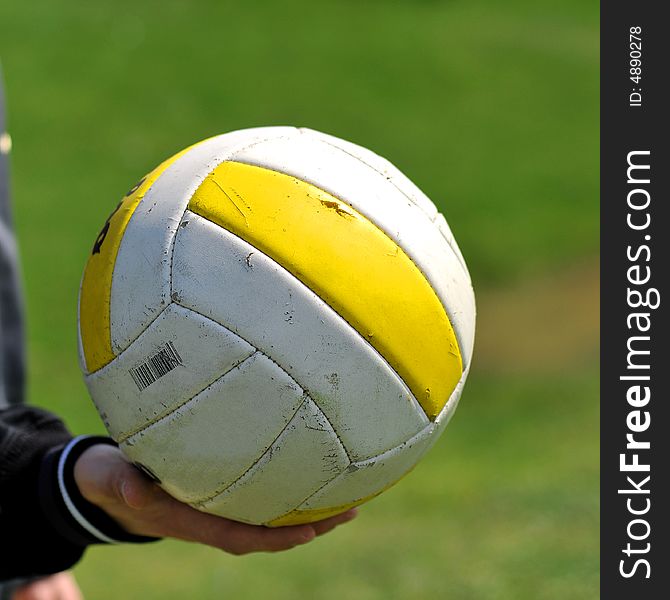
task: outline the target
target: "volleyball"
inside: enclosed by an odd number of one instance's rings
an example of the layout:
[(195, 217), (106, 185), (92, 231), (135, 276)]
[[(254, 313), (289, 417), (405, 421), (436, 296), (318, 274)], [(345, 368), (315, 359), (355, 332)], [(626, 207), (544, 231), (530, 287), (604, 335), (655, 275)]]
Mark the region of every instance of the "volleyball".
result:
[(200, 510), (247, 523), (279, 526), (320, 520), (367, 501), (395, 483), (415, 465), (443, 431), (454, 412), (470, 367), (475, 329), (475, 299), (466, 264), (447, 223), (427, 196), (392, 164), (371, 151), (335, 137), (304, 128), (268, 127), (229, 132), (196, 144), (171, 157), (139, 181), (120, 202), (96, 238), (83, 275), (79, 298), (79, 357), (86, 385), (105, 425), (126, 456), (176, 498)]

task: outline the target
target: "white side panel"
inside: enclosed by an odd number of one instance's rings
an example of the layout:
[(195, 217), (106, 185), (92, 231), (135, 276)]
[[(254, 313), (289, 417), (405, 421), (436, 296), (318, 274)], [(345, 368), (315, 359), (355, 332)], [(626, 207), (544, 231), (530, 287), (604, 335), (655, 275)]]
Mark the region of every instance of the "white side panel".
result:
[(436, 225), (445, 239), (459, 259), (470, 282), (470, 277), (465, 260), (449, 226), (444, 216), (438, 212), (435, 205), (418, 186), (388, 160), (366, 148), (331, 135), (305, 128), (300, 128), (301, 133), (312, 136), (336, 147), (352, 155), (383, 175), (413, 202), (417, 204)]
[(349, 462), (343, 448), (330, 425), (314, 403), (307, 398), (287, 427), (258, 462), (234, 484), (214, 498), (198, 503), (198, 509), (241, 521), (253, 523), (266, 523), (292, 510), (315, 491), (342, 472)]
[[(206, 387), (255, 351), (253, 347), (220, 325), (187, 309), (171, 304), (145, 330), (130, 347), (102, 369), (85, 377), (86, 383), (106, 426), (112, 437), (118, 441), (164, 416), (200, 392)], [(130, 370), (141, 368), (146, 373), (144, 365), (165, 348), (169, 342), (179, 355), (181, 364), (173, 367), (142, 390)], [(154, 367), (153, 375), (162, 372)]]
[(469, 274), (466, 264), (459, 247), (444, 216), (438, 212), (435, 205), (416, 184), (389, 161), (366, 148), (330, 135), (304, 128), (300, 128), (300, 132), (314, 137), (332, 145), (352, 155), (383, 175), (413, 202), (417, 204), (436, 225), (458, 257), (469, 279)]
[(345, 472), (329, 483), (297, 508), (301, 509), (319, 509), (340, 506), (365, 498), (382, 490), (398, 480), (410, 470), (419, 460), (430, 444), (432, 431), (434, 427), (430, 425), (416, 436), (405, 443), (377, 457), (363, 462), (353, 463), (349, 465)]
[(469, 366), (462, 375), (452, 394), (435, 421), (435, 433), (433, 441), (431, 443), (431, 447), (440, 435), (441, 435), (453, 416), (457, 407), (466, 381), (469, 374)]
[(410, 179), (388, 160), (369, 149), (334, 136), (306, 128), (300, 128), (301, 133), (315, 138), (342, 150), (368, 165), (387, 179), (394, 185), (410, 200), (422, 209), (432, 221), (438, 212), (435, 204)]
[(229, 486), (254, 464), (268, 449), (290, 421), (304, 400), (303, 391), (287, 374), (260, 352), (256, 352), (188, 402), (161, 420), (127, 439), (121, 447), (129, 458), (140, 462), (163, 482), (163, 487), (172, 495), (183, 501), (190, 502), (209, 496), (219, 489)]
[(438, 440), (455, 412), (468, 374), (466, 370), (434, 423), (430, 425), (407, 442), (380, 455), (364, 461), (351, 463), (346, 471), (325, 486), (301, 505), (298, 509), (319, 509), (339, 506), (365, 498), (385, 488), (399, 479), (411, 469)]
[(296, 135), (296, 129), (287, 127), (272, 127), (237, 131), (212, 138), (198, 144), (172, 164), (153, 184), (137, 207), (127, 227), (120, 246), (112, 279), (111, 306), (111, 330), (112, 350), (117, 353), (125, 349), (170, 301), (170, 284), (169, 277), (172, 241), (177, 227), (191, 196), (204, 179), (217, 165), (239, 149), (262, 140), (283, 135)]
[(440, 213), (438, 213), (434, 221), (439, 230), (447, 242), (451, 247), (458, 257), (470, 281), (470, 278), (464, 258), (456, 242), (452, 232), (444, 216)]
[(407, 387), (381, 356), (348, 324), (313, 292), (277, 263), (239, 238), (188, 210), (176, 238), (173, 268), (174, 301), (202, 313), (233, 331), (270, 357), (305, 390), (325, 414), (354, 460), (361, 460), (388, 450), (413, 436), (428, 424), (427, 417)]
[(429, 215), (387, 178), (348, 151), (342, 150), (311, 135), (302, 135), (288, 139), (279, 138), (265, 141), (232, 154), (230, 160), (261, 166), (297, 177), (327, 191), (350, 205), (367, 217), (402, 247), (424, 274), (435, 290), (451, 320), (460, 346), (465, 365), (469, 365), (474, 338), (475, 313), (474, 296), (469, 276), (461, 261)]

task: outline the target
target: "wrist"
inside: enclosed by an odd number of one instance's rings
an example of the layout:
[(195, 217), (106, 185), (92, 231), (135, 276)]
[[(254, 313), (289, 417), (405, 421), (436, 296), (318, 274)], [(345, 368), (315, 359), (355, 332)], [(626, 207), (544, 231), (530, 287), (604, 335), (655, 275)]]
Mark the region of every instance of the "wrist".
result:
[(78, 436), (67, 444), (48, 453), (43, 460), (40, 478), (40, 496), (43, 509), (61, 535), (72, 542), (82, 546), (101, 543), (146, 542), (154, 539), (129, 533), (98, 505), (95, 497), (89, 493), (84, 494), (77, 483), (75, 472), (78, 461), (85, 452), (93, 452), (97, 448), (116, 446), (110, 438), (98, 436)]

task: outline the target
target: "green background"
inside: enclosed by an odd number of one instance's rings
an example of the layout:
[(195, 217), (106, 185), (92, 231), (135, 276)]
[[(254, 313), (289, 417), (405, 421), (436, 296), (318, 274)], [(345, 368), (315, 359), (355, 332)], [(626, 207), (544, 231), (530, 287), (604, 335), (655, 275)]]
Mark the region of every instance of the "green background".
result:
[(8, 91), (13, 151), (13, 185), (28, 307), (31, 401), (60, 413), (76, 433), (103, 431), (80, 378), (76, 357), (76, 297), (83, 264), (102, 222), (129, 186), (160, 161), (190, 143), (228, 130), (259, 125), (292, 124), (319, 129), (372, 148), (399, 166), (436, 202), (449, 221), (471, 270), (480, 308), (474, 367), (456, 415), (440, 442), (406, 480), (365, 507), (356, 521), (313, 543), (280, 555), (228, 556), (211, 549), (169, 541), (147, 547), (92, 548), (75, 571), (87, 598), (215, 598), (230, 597), (383, 599), (394, 598), (503, 599), (596, 598), (598, 593), (598, 268), (598, 3), (539, 0), (275, 2), (100, 2), (37, 0), (0, 3), (0, 50)]

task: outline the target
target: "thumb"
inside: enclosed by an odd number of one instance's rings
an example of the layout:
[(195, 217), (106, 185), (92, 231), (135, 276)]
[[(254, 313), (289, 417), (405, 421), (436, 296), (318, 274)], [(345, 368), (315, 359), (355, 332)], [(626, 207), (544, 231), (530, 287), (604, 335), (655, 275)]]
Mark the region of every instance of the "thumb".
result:
[(84, 498), (97, 505), (122, 504), (135, 509), (140, 509), (153, 500), (160, 491), (158, 487), (135, 467), (128, 462), (118, 448), (104, 444), (99, 444), (86, 449), (78, 459), (74, 467), (74, 475), (75, 481)]
[(119, 466), (119, 471), (116, 478), (115, 486), (118, 497), (129, 507), (138, 510), (142, 509), (159, 499), (163, 494), (162, 490), (151, 480), (146, 476), (138, 468), (123, 460), (124, 464)]

